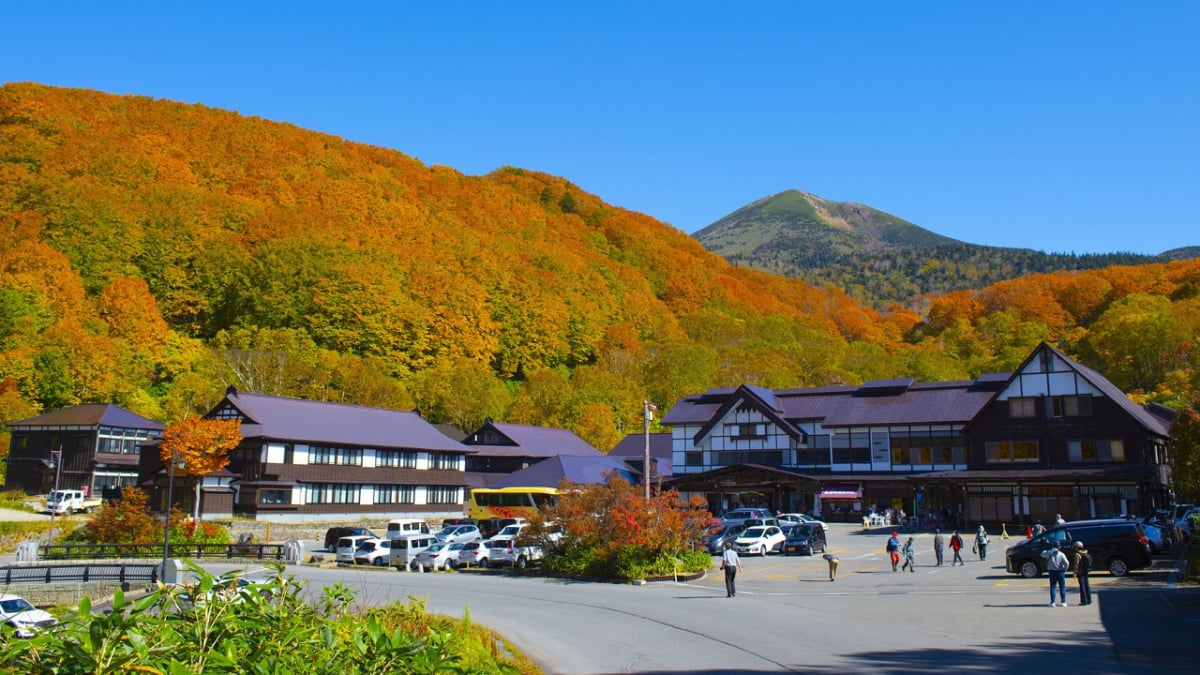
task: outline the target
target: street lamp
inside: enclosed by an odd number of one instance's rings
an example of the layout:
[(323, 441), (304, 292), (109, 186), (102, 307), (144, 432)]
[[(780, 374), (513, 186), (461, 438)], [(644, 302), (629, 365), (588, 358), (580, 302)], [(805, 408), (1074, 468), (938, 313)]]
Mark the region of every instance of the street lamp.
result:
[(49, 452), (50, 458), (50, 467), (55, 469), (55, 476), (54, 487), (48, 501), (48, 505), (50, 512), (50, 530), (48, 534), (48, 539), (47, 546), (52, 545), (54, 532), (54, 520), (58, 504), (52, 500), (57, 500), (61, 474), (61, 466), (62, 452), (61, 448), (56, 451), (53, 450)]
[(650, 422), (653, 418), (653, 411), (657, 410), (657, 406), (647, 400), (643, 400), (643, 407), (644, 429), (644, 440), (643, 457), (644, 461), (643, 468), (644, 498), (649, 501), (651, 494), (650, 483), (651, 479), (650, 426)]
[(177, 461), (176, 451), (172, 451), (170, 462), (168, 464), (168, 491), (167, 500), (165, 508), (163, 544), (162, 577), (165, 578), (166, 574), (169, 555), (170, 511), (173, 500), (173, 485), (174, 471)]

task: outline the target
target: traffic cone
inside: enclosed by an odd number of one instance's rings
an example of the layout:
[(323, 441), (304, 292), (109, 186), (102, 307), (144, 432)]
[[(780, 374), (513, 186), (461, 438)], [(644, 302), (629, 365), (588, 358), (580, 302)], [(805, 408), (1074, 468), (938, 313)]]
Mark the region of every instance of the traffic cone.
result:
[(1006, 524), (1002, 522), (1002, 531), (1001, 538), (1003, 539), (1007, 539), (1011, 536), (1007, 533), (1006, 528)]
[(1027, 525), (1027, 532), (1026, 537), (1027, 539), (1031, 539), (1033, 535), (1032, 534), (1032, 530), (1031, 526)]

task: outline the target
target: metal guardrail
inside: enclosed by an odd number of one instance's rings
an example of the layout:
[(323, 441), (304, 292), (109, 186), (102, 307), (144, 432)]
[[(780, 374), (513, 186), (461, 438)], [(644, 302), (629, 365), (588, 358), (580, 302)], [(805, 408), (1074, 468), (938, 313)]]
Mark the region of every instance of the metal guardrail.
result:
[[(92, 560), (117, 559), (163, 558), (163, 544), (62, 544), (41, 546), (38, 550), (38, 559), (43, 561), (56, 560)], [(217, 558), (230, 559), (234, 558), (264, 560), (285, 561), (287, 544), (259, 544), (240, 543), (236, 544), (170, 544), (168, 558), (210, 559)]]
[(0, 568), (0, 578), (4, 585), (24, 583), (68, 583), (91, 582), (153, 583), (159, 580), (162, 563), (124, 563), (104, 563), (22, 564)]

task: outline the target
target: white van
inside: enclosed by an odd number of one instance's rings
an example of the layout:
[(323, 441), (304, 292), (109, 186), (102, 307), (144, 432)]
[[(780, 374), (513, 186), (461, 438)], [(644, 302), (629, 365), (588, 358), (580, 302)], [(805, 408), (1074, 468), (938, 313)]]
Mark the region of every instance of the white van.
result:
[(372, 538), (367, 535), (353, 535), (339, 538), (336, 545), (336, 549), (335, 562), (348, 562), (353, 563), (355, 560), (355, 554), (360, 544)]
[(389, 554), (389, 565), (397, 569), (408, 569), (419, 552), (439, 542), (432, 534), (407, 534), (392, 539)]
[(423, 519), (410, 518), (408, 519), (398, 519), (390, 521), (387, 526), (386, 539), (394, 540), (404, 536), (415, 534), (429, 534), (430, 530), (427, 523)]

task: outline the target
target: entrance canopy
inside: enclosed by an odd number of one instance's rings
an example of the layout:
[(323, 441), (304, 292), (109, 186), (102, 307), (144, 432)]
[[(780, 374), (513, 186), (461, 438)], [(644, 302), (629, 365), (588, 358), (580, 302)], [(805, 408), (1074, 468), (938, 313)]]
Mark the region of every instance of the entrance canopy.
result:
[(819, 496), (821, 500), (857, 500), (861, 498), (861, 484), (830, 484), (822, 487)]

